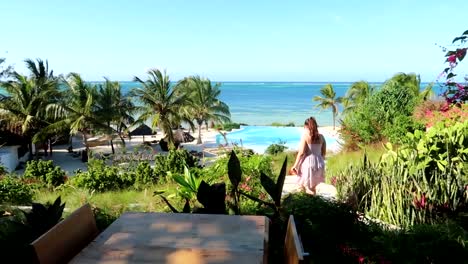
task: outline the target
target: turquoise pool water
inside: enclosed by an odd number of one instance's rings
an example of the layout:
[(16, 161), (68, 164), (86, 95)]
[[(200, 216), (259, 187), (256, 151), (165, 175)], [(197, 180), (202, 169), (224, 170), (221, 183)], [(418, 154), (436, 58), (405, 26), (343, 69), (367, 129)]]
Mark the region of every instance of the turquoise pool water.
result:
[[(261, 126), (242, 126), (241, 129), (227, 134), (228, 144), (235, 143), (239, 145), (243, 145), (244, 147), (253, 149), (256, 153), (263, 153), (269, 145), (281, 142), (279, 141), (286, 142), (285, 144), (288, 148), (288, 150), (297, 150), (303, 129), (302, 127), (283, 127)], [(335, 138), (325, 137), (328, 147), (336, 146), (337, 142)], [(216, 144), (224, 144), (225, 142), (221, 135), (216, 135)]]

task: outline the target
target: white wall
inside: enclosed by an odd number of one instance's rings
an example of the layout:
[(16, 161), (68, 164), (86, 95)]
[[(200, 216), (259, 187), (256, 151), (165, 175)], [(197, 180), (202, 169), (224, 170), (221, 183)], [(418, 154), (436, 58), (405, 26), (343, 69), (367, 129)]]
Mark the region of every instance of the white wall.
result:
[(8, 172), (12, 172), (15, 170), (19, 163), (18, 156), (18, 150), (19, 146), (6, 146), (8, 147), (4, 147), (0, 148), (0, 164), (1, 164), (5, 167)]

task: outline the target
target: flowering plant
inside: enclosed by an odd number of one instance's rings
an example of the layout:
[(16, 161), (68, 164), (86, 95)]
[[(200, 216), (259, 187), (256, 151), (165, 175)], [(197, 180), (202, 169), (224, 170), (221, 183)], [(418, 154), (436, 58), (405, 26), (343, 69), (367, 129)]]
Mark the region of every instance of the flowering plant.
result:
[(445, 56), (447, 58), (445, 62), (450, 64), (447, 68), (446, 67), (439, 77), (445, 76), (446, 80), (444, 86), (446, 87), (446, 91), (442, 94), (448, 104), (462, 104), (468, 101), (468, 76), (464, 77), (465, 83), (456, 82), (455, 78), (458, 74), (455, 74), (454, 70), (458, 65), (465, 57), (467, 52), (468, 47), (462, 47), (467, 43), (468, 37), (468, 29), (460, 36), (455, 38), (452, 42), (452, 44), (458, 43), (458, 48), (455, 50), (448, 50), (445, 48), (442, 49), (447, 52)]

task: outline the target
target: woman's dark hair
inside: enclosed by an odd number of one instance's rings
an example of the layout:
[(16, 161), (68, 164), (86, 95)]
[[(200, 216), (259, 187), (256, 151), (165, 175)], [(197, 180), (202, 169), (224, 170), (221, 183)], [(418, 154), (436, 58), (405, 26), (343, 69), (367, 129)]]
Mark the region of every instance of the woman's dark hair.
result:
[(308, 129), (310, 133), (311, 138), (311, 142), (313, 142), (314, 143), (319, 141), (320, 139), (318, 130), (318, 126), (315, 118), (314, 117), (310, 117), (305, 120), (304, 125), (307, 126)]

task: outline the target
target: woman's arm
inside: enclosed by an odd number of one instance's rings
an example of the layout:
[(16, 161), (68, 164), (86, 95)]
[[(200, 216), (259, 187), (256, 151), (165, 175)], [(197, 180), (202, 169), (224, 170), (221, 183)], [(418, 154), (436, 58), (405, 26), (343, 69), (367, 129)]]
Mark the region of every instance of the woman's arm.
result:
[(293, 170), (295, 167), (296, 169), (299, 164), (299, 163), (305, 152), (304, 152), (306, 144), (306, 141), (304, 135), (301, 139), (299, 146), (299, 147), (295, 162), (293, 166)]
[(326, 154), (326, 142), (325, 138), (321, 133), (320, 135), (322, 140), (321, 153), (323, 158), (325, 158)]

